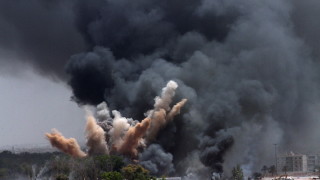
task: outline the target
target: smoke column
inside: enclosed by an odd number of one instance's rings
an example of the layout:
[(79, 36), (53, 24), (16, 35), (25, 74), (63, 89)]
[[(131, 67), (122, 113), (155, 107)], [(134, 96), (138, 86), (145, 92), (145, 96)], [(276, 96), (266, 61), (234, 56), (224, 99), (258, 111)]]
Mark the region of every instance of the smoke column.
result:
[(87, 117), (86, 132), (86, 136), (87, 140), (86, 144), (89, 148), (88, 153), (89, 155), (96, 154), (109, 154), (108, 146), (107, 146), (105, 138), (105, 131), (97, 124), (96, 120), (92, 115), (88, 114)]
[(133, 127), (130, 127), (126, 134), (125, 135), (122, 144), (119, 145), (119, 147), (116, 147), (118, 152), (119, 152), (122, 154), (128, 155), (133, 158), (136, 158), (138, 154), (138, 150), (137, 150), (139, 143), (142, 139), (148, 129), (149, 128), (151, 119), (149, 118), (145, 118), (142, 122), (137, 124)]
[(175, 94), (175, 90), (177, 89), (178, 85), (177, 83), (171, 80), (167, 83), (167, 84), (165, 88), (162, 89), (162, 92), (160, 97), (157, 96), (155, 99), (154, 109), (156, 110), (163, 109), (167, 111), (171, 109), (170, 108), (169, 106), (172, 101), (172, 99)]
[(81, 158), (86, 156), (86, 153), (83, 152), (77, 142), (74, 138), (68, 138), (70, 139), (65, 138), (62, 134), (55, 129), (53, 129), (51, 133), (46, 133), (46, 136), (49, 140), (52, 146), (53, 146), (57, 148), (63, 152), (70, 155), (74, 157)]
[[(261, 170), (262, 165), (273, 165), (273, 148), (269, 145), (276, 143), (280, 149), (307, 152), (320, 148), (318, 141), (320, 125), (319, 117), (320, 107), (320, 60), (319, 41), (320, 24), (315, 17), (319, 17), (320, 1), (282, 0), (222, 0), (141, 0), (137, 1), (125, 0), (99, 0), (47, 1), (32, 0), (28, 1), (0, 1), (0, 35), (6, 35), (1, 38), (0, 51), (7, 53), (14, 52), (21, 57), (28, 57), (22, 62), (32, 64), (42, 75), (59, 77), (71, 86), (73, 94), (72, 99), (80, 105), (95, 105), (105, 101), (111, 109), (118, 110), (123, 116), (132, 118), (124, 119), (113, 128), (112, 115), (108, 110), (98, 116), (98, 123), (106, 132), (106, 139), (111, 151), (113, 142), (119, 145), (123, 142), (126, 132), (140, 120), (145, 118), (144, 113), (151, 109), (147, 114), (151, 119), (150, 128), (158, 129), (154, 136), (147, 130), (153, 138), (146, 142), (149, 146), (138, 154), (146, 166), (160, 174), (165, 171), (165, 166), (173, 168), (176, 175), (196, 174), (203, 179), (200, 175), (213, 173), (218, 177), (229, 176), (233, 167), (240, 163), (248, 173)], [(170, 102), (163, 105), (161, 98), (177, 102), (183, 98), (188, 98), (188, 105), (181, 109), (183, 116), (176, 116), (174, 121), (167, 122), (170, 118), (174, 108), (168, 109)], [(166, 99), (160, 89), (173, 79), (179, 86), (174, 97), (169, 93)], [(174, 82), (169, 88), (171, 92), (175, 87)], [(16, 63), (6, 61), (2, 58), (1, 63)], [(157, 102), (153, 102), (154, 97), (158, 95)], [(197, 167), (204, 167), (205, 173)], [(159, 126), (155, 125), (155, 121), (159, 122)], [(101, 105), (103, 110), (108, 107)]]
[(166, 111), (164, 109), (160, 109), (158, 110), (154, 110), (152, 111), (152, 115), (150, 115), (151, 119), (151, 125), (149, 129), (148, 130), (147, 140), (150, 141), (154, 140), (154, 139), (158, 133), (161, 128), (166, 124)]
[(99, 121), (100, 122), (107, 121), (111, 121), (112, 119), (110, 115), (110, 112), (108, 107), (106, 103), (104, 102), (103, 102), (97, 105), (97, 118)]
[(115, 147), (119, 146), (122, 142), (123, 144), (123, 136), (128, 129), (129, 129), (130, 125), (127, 120), (126, 118), (121, 116), (120, 112), (113, 110), (112, 112), (114, 116), (113, 122), (113, 126), (109, 133), (110, 133), (111, 140), (111, 144)]
[[(86, 144), (89, 148), (88, 155), (103, 154), (109, 154), (109, 147), (111, 147), (111, 153), (116, 153), (128, 156), (133, 159), (138, 159), (139, 147), (142, 151), (148, 145), (150, 145), (159, 132), (160, 128), (164, 128), (173, 117), (180, 113), (180, 110), (188, 100), (184, 99), (179, 102), (171, 109), (170, 104), (175, 93), (176, 88), (178, 87), (177, 83), (173, 81), (169, 81), (166, 87), (162, 89), (162, 93), (161, 97), (155, 97), (155, 109), (150, 110), (146, 113), (147, 117), (139, 123), (130, 118), (126, 118), (121, 115), (119, 111), (113, 110), (112, 113), (114, 117), (111, 117), (107, 104), (104, 102), (99, 104), (96, 108), (96, 115), (100, 120), (100, 126), (97, 122), (91, 111), (89, 109), (85, 108), (87, 116), (86, 131), (86, 137), (87, 141)], [(46, 135), (54, 146), (63, 151), (76, 157), (83, 157), (86, 155), (84, 154), (75, 155), (76, 153), (64, 147), (65, 142), (69, 142), (76, 144), (75, 148), (80, 148), (76, 143), (75, 139), (66, 139), (58, 132), (54, 131), (53, 133)], [(148, 140), (146, 145), (144, 137)], [(167, 117), (166, 115), (168, 110), (169, 116)], [(105, 127), (105, 130), (102, 128)]]
[[(177, 89), (178, 85), (175, 81), (170, 80), (167, 84), (162, 90), (161, 96), (159, 98), (158, 95), (155, 99), (154, 109), (147, 112), (148, 115), (151, 119), (151, 125), (149, 129), (148, 130), (147, 140), (150, 141), (154, 140), (160, 129), (164, 127), (174, 116), (180, 112), (180, 108), (185, 104), (187, 100), (185, 99), (173, 107), (174, 108), (170, 111), (170, 103), (172, 102), (172, 98), (173, 98), (175, 94), (175, 90)], [(167, 114), (169, 110), (170, 112), (169, 111), (168, 117)]]
[(182, 107), (186, 104), (187, 100), (188, 99), (184, 99), (182, 100), (176, 104), (175, 104), (171, 110), (168, 114), (167, 117), (167, 121), (171, 121), (174, 117), (175, 116), (179, 114)]

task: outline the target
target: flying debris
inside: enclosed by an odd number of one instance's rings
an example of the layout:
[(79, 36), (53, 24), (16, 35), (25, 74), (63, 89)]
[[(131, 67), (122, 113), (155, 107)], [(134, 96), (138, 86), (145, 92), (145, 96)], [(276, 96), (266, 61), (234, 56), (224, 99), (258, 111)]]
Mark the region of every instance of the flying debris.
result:
[[(177, 83), (173, 81), (169, 81), (164, 89), (163, 87), (161, 96), (155, 98), (154, 109), (148, 111), (145, 119), (140, 122), (137, 122), (130, 118), (126, 118), (121, 115), (119, 111), (112, 110), (113, 118), (111, 116), (107, 104), (103, 102), (97, 106), (97, 119), (91, 114), (94, 114), (87, 109), (87, 115), (86, 134), (88, 150), (88, 155), (99, 154), (104, 154), (115, 153), (124, 155), (134, 159), (138, 158), (139, 149), (144, 149), (147, 145), (151, 144), (153, 140), (157, 135), (161, 127), (162, 128), (177, 115), (180, 113), (180, 109), (184, 106), (187, 101), (186, 98), (179, 102), (171, 109), (170, 105), (176, 89), (178, 87)], [(74, 157), (85, 157), (86, 153), (82, 152), (76, 140), (72, 138), (68, 139), (64, 138), (56, 129), (51, 133), (47, 133), (46, 135), (53, 146), (66, 153)]]

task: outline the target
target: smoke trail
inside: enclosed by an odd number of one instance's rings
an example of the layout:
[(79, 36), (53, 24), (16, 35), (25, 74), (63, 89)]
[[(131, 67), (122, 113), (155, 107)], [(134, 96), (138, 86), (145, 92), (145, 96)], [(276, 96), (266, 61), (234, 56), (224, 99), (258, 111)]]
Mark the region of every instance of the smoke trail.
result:
[(153, 110), (153, 112), (151, 116), (151, 125), (149, 129), (148, 128), (147, 137), (147, 141), (153, 141), (156, 136), (161, 128), (165, 126), (166, 122), (166, 111), (163, 109), (156, 110), (158, 111)]
[(138, 150), (137, 150), (139, 143), (145, 134), (148, 129), (149, 128), (151, 119), (147, 117), (139, 123), (134, 126), (135, 127), (130, 127), (126, 134), (125, 135), (122, 144), (121, 144), (118, 146), (116, 146), (117, 151), (121, 153), (121, 154), (128, 155), (133, 158), (136, 158), (138, 154)]
[[(181, 108), (187, 101), (187, 99), (184, 99), (180, 102), (175, 105), (171, 111), (170, 110), (170, 105), (175, 94), (175, 90), (177, 89), (178, 85), (175, 81), (170, 80), (167, 84), (162, 90), (161, 97), (157, 96), (155, 99), (154, 109), (147, 112), (147, 114), (151, 119), (151, 125), (147, 133), (147, 141), (151, 141), (154, 140), (158, 133), (160, 129), (164, 127), (168, 122), (172, 120), (175, 115), (179, 114)], [(169, 113), (167, 112), (170, 111)]]
[(80, 148), (80, 147), (77, 142), (74, 138), (70, 138), (68, 139), (63, 136), (60, 132), (53, 128), (51, 133), (47, 133), (45, 134), (46, 136), (49, 140), (52, 146), (56, 147), (57, 148), (63, 152), (77, 158), (85, 157), (86, 155)]
[(167, 121), (171, 121), (174, 117), (175, 116), (179, 114), (181, 109), (185, 104), (187, 101), (187, 99), (184, 99), (182, 100), (176, 104), (175, 104), (171, 110), (168, 114), (167, 117)]
[(95, 118), (90, 114), (88, 114), (87, 117), (86, 132), (86, 136), (87, 140), (86, 144), (89, 148), (88, 153), (89, 155), (98, 154), (109, 154), (108, 146), (107, 146), (105, 138), (105, 132), (97, 123)]
[(124, 117), (121, 116), (120, 112), (113, 110), (112, 112), (114, 116), (113, 122), (113, 126), (109, 133), (111, 138), (111, 144), (114, 146), (111, 148), (118, 147), (123, 141), (123, 137), (126, 131), (129, 129), (130, 125), (128, 122), (128, 120)]
[(154, 109), (156, 110), (163, 109), (167, 111), (171, 110), (170, 109), (170, 103), (172, 102), (172, 98), (173, 98), (175, 94), (175, 90), (177, 89), (178, 85), (177, 83), (171, 80), (167, 83), (167, 85), (162, 90), (161, 96), (159, 98), (158, 95), (155, 99)]

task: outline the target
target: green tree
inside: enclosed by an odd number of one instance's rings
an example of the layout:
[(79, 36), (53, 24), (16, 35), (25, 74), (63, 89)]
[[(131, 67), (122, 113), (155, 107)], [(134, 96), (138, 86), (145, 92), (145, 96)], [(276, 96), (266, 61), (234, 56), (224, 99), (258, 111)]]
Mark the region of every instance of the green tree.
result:
[(265, 165), (264, 165), (261, 170), (263, 174), (263, 176), (266, 176), (266, 174), (268, 171), (268, 167)]
[(55, 176), (57, 177), (54, 179), (59, 180), (68, 180), (69, 179), (67, 175), (63, 174), (59, 174)]
[(92, 179), (94, 180), (98, 178), (100, 174), (100, 172), (99, 168), (96, 167), (94, 161), (92, 157), (87, 157), (85, 158), (77, 159), (73, 159), (72, 162), (72, 169), (74, 174), (73, 174), (75, 179)]
[(116, 171), (120, 172), (122, 167), (124, 166), (123, 158), (118, 156), (116, 156), (110, 155), (112, 156), (106, 155), (102, 155), (94, 157), (94, 161), (95, 165), (99, 170), (103, 172)]
[(113, 171), (117, 171), (120, 172), (122, 168), (125, 164), (122, 157), (116, 156), (110, 156), (111, 161), (113, 165)]
[(53, 159), (53, 160), (49, 162), (49, 166), (54, 174), (69, 174), (70, 170), (70, 158), (67, 156), (58, 156)]
[(0, 178), (3, 178), (7, 176), (8, 174), (8, 169), (4, 168), (0, 168)]
[(22, 163), (20, 166), (21, 170), (23, 173), (24, 174), (31, 179), (33, 177), (33, 173), (31, 165), (30, 165), (26, 163)]
[(243, 180), (244, 179), (243, 172), (240, 166), (241, 165), (238, 165), (232, 169), (232, 178), (235, 180)]
[(122, 168), (122, 175), (123, 175), (125, 179), (130, 180), (148, 180), (152, 178), (152, 177), (149, 176), (149, 171), (145, 169), (142, 166), (138, 165), (130, 164)]
[(268, 170), (271, 175), (274, 176), (276, 173), (276, 169), (275, 165), (271, 165), (273, 166), (270, 166)]
[(123, 180), (123, 175), (122, 177), (121, 173), (114, 171), (112, 172), (103, 172), (100, 177), (101, 177), (102, 180)]

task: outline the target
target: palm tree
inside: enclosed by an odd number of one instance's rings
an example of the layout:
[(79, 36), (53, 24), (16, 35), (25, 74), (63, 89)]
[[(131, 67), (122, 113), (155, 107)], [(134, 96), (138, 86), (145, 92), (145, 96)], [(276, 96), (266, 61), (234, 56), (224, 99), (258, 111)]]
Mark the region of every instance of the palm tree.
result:
[(268, 171), (268, 167), (265, 165), (264, 165), (261, 170), (263, 174), (263, 176), (266, 176), (266, 174)]
[(274, 176), (276, 172), (276, 167), (273, 165), (269, 167), (269, 174), (270, 172), (272, 176)]

